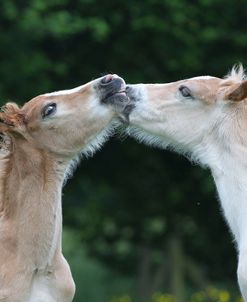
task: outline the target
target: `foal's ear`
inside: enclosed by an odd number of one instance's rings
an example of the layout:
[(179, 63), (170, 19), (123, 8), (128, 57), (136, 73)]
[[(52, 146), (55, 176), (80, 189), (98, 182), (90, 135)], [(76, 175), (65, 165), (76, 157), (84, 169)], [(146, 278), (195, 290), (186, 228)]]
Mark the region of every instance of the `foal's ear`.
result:
[(225, 99), (227, 100), (234, 101), (236, 102), (241, 101), (247, 98), (247, 80), (244, 80), (243, 82), (234, 88), (234, 90), (233, 90), (226, 95)]
[(22, 114), (20, 109), (17, 104), (13, 103), (7, 103), (6, 105), (1, 108), (0, 117), (0, 121), (1, 129), (4, 130), (17, 130), (23, 128), (25, 121), (24, 115)]

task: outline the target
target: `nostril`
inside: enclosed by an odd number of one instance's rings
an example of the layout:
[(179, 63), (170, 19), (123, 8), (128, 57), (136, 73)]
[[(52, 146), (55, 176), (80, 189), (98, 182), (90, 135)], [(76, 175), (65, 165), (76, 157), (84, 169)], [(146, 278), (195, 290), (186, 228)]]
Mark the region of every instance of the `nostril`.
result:
[(113, 74), (109, 74), (107, 75), (101, 80), (101, 84), (104, 84), (105, 85), (110, 83), (115, 77), (115, 75)]

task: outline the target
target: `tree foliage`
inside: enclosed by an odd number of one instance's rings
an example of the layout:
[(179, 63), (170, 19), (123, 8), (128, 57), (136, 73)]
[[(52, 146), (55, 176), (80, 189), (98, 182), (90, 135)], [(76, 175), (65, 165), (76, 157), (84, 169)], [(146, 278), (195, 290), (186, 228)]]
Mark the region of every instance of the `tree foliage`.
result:
[[(217, 76), (224, 76), (234, 63), (241, 62), (246, 65), (247, 42), (246, 27), (247, 13), (245, 1), (217, 0), (172, 0), (119, 1), (79, 0), (9, 0), (0, 2), (0, 55), (1, 59), (0, 76), (0, 90), (2, 103), (9, 99), (22, 103), (40, 93), (68, 88), (84, 83), (106, 72), (118, 73), (131, 83), (146, 82), (167, 82), (198, 75), (209, 74)], [(220, 213), (215, 190), (209, 173), (189, 164), (185, 159), (171, 153), (152, 149), (138, 144), (131, 139), (114, 139), (92, 160), (84, 161), (65, 190), (64, 201), (64, 209), (65, 225), (77, 230), (80, 240), (87, 248), (88, 254), (110, 267), (113, 271), (130, 276), (139, 276), (140, 287), (152, 279), (152, 286), (158, 287), (172, 282), (170, 276), (174, 268), (169, 267), (172, 255), (168, 253), (174, 240), (179, 240), (185, 263), (193, 262), (190, 267), (199, 267), (201, 279), (229, 281), (234, 279), (235, 271), (235, 256), (232, 240)], [(186, 279), (193, 283), (193, 278), (184, 270)], [(146, 268), (146, 280), (140, 280), (140, 276)], [(225, 264), (223, 257), (230, 260)], [(159, 281), (159, 274), (163, 275)]]

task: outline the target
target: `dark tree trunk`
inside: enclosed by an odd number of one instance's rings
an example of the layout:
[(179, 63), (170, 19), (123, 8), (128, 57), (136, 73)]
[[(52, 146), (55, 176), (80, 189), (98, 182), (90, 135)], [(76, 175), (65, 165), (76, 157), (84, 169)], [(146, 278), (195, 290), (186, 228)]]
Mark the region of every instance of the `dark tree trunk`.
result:
[(181, 242), (178, 237), (173, 237), (170, 242), (169, 246), (171, 263), (171, 289), (172, 293), (175, 297), (175, 302), (185, 302), (186, 300), (185, 280), (184, 279), (184, 262), (183, 251)]
[(150, 248), (146, 246), (142, 246), (140, 249), (139, 265), (138, 270), (138, 295), (140, 298), (140, 302), (150, 302), (151, 300), (152, 289), (151, 282), (151, 275), (152, 257)]

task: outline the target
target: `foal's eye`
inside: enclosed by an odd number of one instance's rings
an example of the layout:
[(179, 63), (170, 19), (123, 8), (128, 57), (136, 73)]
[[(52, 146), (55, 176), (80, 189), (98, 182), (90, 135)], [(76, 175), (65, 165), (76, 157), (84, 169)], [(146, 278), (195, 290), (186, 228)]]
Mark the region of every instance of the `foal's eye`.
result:
[(179, 90), (183, 97), (188, 98), (192, 98), (191, 90), (186, 86), (182, 85), (179, 87)]
[(47, 105), (43, 108), (42, 113), (42, 118), (44, 118), (52, 115), (55, 114), (56, 110), (56, 103), (51, 103)]

